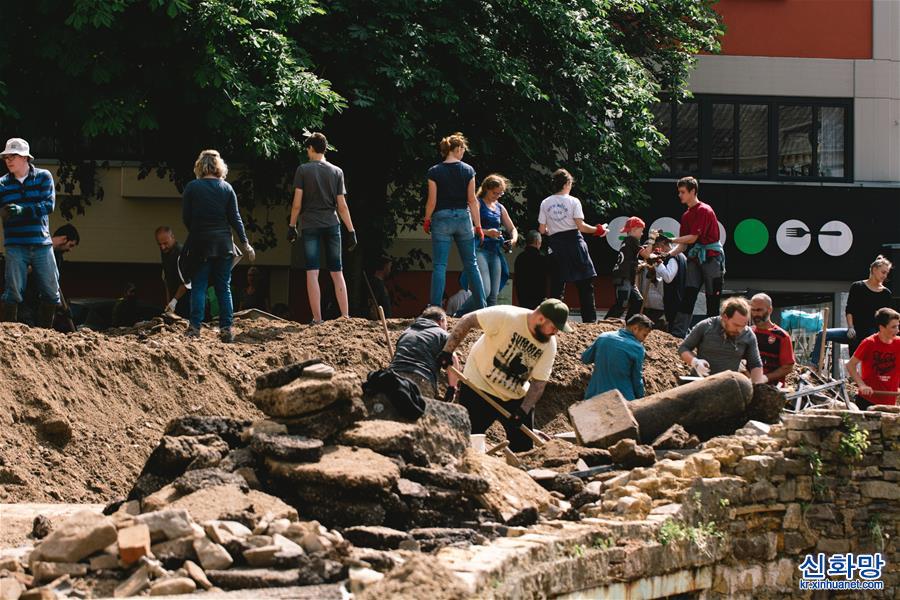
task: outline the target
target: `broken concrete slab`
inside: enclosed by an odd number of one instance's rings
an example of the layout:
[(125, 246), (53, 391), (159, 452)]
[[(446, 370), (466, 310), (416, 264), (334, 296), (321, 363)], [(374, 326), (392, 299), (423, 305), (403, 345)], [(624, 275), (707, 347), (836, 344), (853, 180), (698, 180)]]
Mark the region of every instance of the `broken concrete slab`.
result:
[(552, 503), (552, 496), (523, 471), (507, 464), (503, 460), (477, 453), (470, 449), (466, 454), (460, 466), (460, 471), (478, 476), (488, 481), (489, 490), (483, 494), (475, 496), (481, 505), (505, 521), (512, 518), (521, 511), (532, 508), (543, 511)]
[(204, 570), (208, 571), (212, 569), (226, 569), (233, 564), (233, 559), (224, 547), (216, 543), (205, 537), (194, 538), (193, 545), (200, 564)]
[(167, 425), (164, 435), (171, 436), (199, 436), (207, 434), (215, 434), (225, 441), (230, 447), (234, 448), (240, 445), (242, 432), (250, 425), (250, 420), (242, 420), (219, 416), (208, 416), (190, 415), (172, 419)]
[(142, 473), (150, 473), (173, 478), (183, 473), (189, 465), (200, 459), (206, 462), (217, 462), (229, 452), (229, 446), (222, 438), (214, 434), (206, 434), (197, 436), (164, 436), (153, 451), (145, 464)]
[(639, 435), (638, 423), (632, 415), (627, 402), (618, 390), (610, 390), (592, 398), (572, 405), (568, 409), (568, 415), (576, 434), (579, 445), (600, 448), (605, 448), (622, 439), (629, 438), (637, 439)]
[(194, 536), (193, 520), (187, 509), (172, 507), (166, 510), (146, 513), (134, 517), (135, 524), (144, 524), (148, 527), (152, 541), (172, 540), (186, 536)]
[(699, 438), (688, 433), (679, 423), (674, 424), (656, 438), (650, 445), (655, 450), (669, 450), (695, 448), (700, 444)]
[(394, 461), (368, 449), (343, 446), (329, 446), (324, 449), (321, 460), (316, 463), (297, 464), (271, 459), (266, 460), (270, 475), (277, 478), (290, 480), (302, 484), (319, 484), (350, 488), (366, 488), (391, 489), (400, 477), (400, 470)]
[(357, 526), (348, 528), (344, 530), (344, 535), (346, 539), (356, 546), (384, 550), (394, 550), (399, 548), (401, 543), (414, 538), (407, 532), (387, 527), (379, 526)]
[(334, 373), (333, 367), (316, 358), (274, 369), (261, 375), (256, 378), (256, 390), (281, 387), (303, 376), (307, 377), (323, 379), (330, 379)]
[(642, 445), (638, 445), (634, 439), (622, 439), (609, 449), (613, 462), (622, 466), (627, 469), (652, 466), (656, 460), (656, 455), (654, 451), (650, 446)]
[(116, 587), (113, 595), (118, 598), (134, 596), (138, 594), (148, 587), (150, 582), (150, 568), (146, 565), (142, 565), (137, 569), (123, 582)]
[(240, 474), (229, 472), (219, 468), (209, 468), (188, 470), (182, 475), (173, 481), (172, 485), (179, 495), (184, 495), (189, 494), (201, 489), (222, 485), (235, 485), (243, 489), (249, 489), (247, 482)]
[(299, 570), (295, 569), (281, 570), (275, 570), (260, 568), (238, 568), (226, 570), (207, 570), (206, 575), (214, 585), (227, 590), (236, 589), (252, 589), (293, 586), (299, 584)]
[[(211, 520), (236, 520), (252, 528), (268, 512), (275, 518), (286, 518), (293, 521), (298, 519), (297, 511), (278, 498), (257, 490), (242, 491), (237, 485), (223, 485), (196, 491), (173, 502), (169, 508), (176, 510), (185, 510), (201, 522)], [(239, 516), (243, 518), (231, 518)]]
[(77, 562), (115, 542), (117, 538), (117, 531), (114, 521), (109, 517), (87, 511), (82, 511), (73, 515), (61, 523), (45, 538), (40, 543), (31, 554), (30, 561), (71, 562)]
[(85, 576), (89, 566), (83, 563), (71, 562), (52, 562), (36, 561), (31, 564), (31, 572), (36, 583), (45, 583), (56, 579), (65, 575), (76, 576)]
[(172, 577), (158, 580), (153, 582), (150, 587), (149, 596), (167, 596), (193, 593), (197, 587), (193, 579), (186, 577)]
[(405, 479), (422, 484), (426, 484), (463, 492), (467, 494), (482, 494), (488, 491), (489, 485), (487, 481), (482, 478), (465, 473), (461, 473), (444, 469), (437, 469), (409, 465), (401, 468), (401, 473)]
[(297, 417), (320, 411), (341, 400), (347, 400), (356, 396), (362, 398), (361, 381), (354, 372), (341, 372), (328, 379), (302, 377), (279, 387), (257, 389), (251, 398), (254, 404), (267, 415), (278, 419)]
[(282, 435), (262, 433), (253, 433), (250, 446), (252, 451), (260, 456), (293, 462), (316, 462), (321, 459), (323, 444), (322, 440), (309, 438), (302, 436)]
[(279, 422), (287, 427), (288, 433), (316, 439), (327, 440), (339, 432), (347, 428), (355, 422), (365, 418), (367, 414), (360, 396), (354, 396), (350, 398), (338, 400), (325, 409), (297, 417), (276, 418)]

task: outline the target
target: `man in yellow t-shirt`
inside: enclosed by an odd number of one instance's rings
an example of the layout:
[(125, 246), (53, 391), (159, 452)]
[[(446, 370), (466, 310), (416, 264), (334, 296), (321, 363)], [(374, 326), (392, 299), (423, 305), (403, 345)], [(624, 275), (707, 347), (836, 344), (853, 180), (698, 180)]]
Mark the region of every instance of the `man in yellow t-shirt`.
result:
[[(498, 305), (469, 313), (457, 322), (437, 361), (444, 368), (451, 364), (453, 352), (472, 329), (481, 329), (483, 333), (470, 350), (463, 373), (474, 387), (492, 397), (511, 413), (511, 418), (502, 421), (512, 451), (520, 452), (532, 449), (532, 441), (518, 429), (521, 423), (533, 428), (533, 409), (542, 395), (551, 372), (556, 352), (556, 334), (560, 331), (571, 332), (572, 328), (568, 324), (568, 307), (559, 299), (546, 299), (534, 310), (506, 305)], [(460, 383), (459, 402), (468, 410), (473, 433), (484, 433), (501, 415), (466, 385)]]

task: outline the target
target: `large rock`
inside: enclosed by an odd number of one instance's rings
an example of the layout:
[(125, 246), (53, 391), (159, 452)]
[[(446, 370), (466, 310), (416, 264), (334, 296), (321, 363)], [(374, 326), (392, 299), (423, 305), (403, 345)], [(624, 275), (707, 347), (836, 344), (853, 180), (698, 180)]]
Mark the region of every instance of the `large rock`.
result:
[(376, 419), (358, 422), (340, 434), (338, 440), (345, 444), (366, 447), (381, 453), (401, 456), (407, 461), (424, 466), (431, 464), (446, 464), (457, 461), (465, 452), (469, 444), (469, 437), (471, 429), (467, 411), (460, 405), (425, 399), (426, 408), (424, 413), (418, 420), (412, 421)]
[(414, 466), (406, 466), (401, 471), (405, 479), (411, 481), (459, 491), (469, 494), (484, 494), (490, 489), (487, 481), (480, 477), (465, 473), (460, 473), (443, 469), (437, 469)]
[(267, 459), (266, 464), (272, 477), (287, 479), (300, 484), (317, 484), (347, 488), (370, 488), (391, 489), (400, 477), (399, 467), (390, 459), (365, 448), (353, 448), (345, 446), (329, 446), (324, 449), (320, 462), (299, 464)]
[(349, 427), (355, 422), (365, 418), (367, 414), (360, 395), (355, 395), (349, 398), (339, 400), (322, 410), (304, 415), (290, 418), (282, 418), (272, 417), (280, 424), (286, 426), (288, 433), (309, 438), (328, 440), (337, 433)]
[(278, 498), (256, 490), (244, 492), (240, 487), (233, 485), (222, 485), (196, 491), (173, 502), (169, 508), (176, 510), (180, 509), (187, 510), (197, 521), (220, 520), (234, 520), (242, 523), (252, 529), (262, 517), (269, 513), (275, 518), (285, 518), (294, 521), (298, 518), (297, 511)]
[(618, 390), (611, 390), (584, 401), (575, 403), (568, 408), (568, 414), (577, 438), (579, 445), (600, 448), (605, 448), (622, 439), (629, 438), (638, 438), (639, 432), (638, 423), (632, 415), (627, 402)]
[(150, 512), (136, 516), (134, 520), (136, 524), (145, 524), (149, 529), (150, 537), (153, 542), (164, 540), (171, 540), (187, 536), (193, 536), (195, 532), (190, 512), (180, 507), (173, 507), (169, 509), (155, 512)]
[(510, 519), (523, 510), (530, 509), (545, 510), (553, 500), (551, 494), (540, 486), (524, 471), (508, 465), (505, 461), (486, 455), (478, 453), (470, 449), (466, 454), (460, 466), (461, 471), (477, 476), (488, 481), (489, 487), (488, 491), (475, 497), (481, 505), (505, 521)]
[(226, 471), (219, 468), (206, 468), (187, 471), (175, 480), (172, 485), (179, 495), (183, 495), (192, 493), (201, 489), (223, 485), (235, 485), (244, 490), (249, 489), (247, 482), (240, 474)]
[(214, 434), (207, 434), (196, 436), (164, 436), (149, 457), (142, 472), (173, 478), (181, 474), (193, 463), (203, 461), (207, 467), (220, 460), (229, 452), (229, 446), (222, 438)]
[(658, 436), (650, 445), (656, 450), (666, 450), (696, 448), (700, 443), (698, 438), (688, 433), (681, 425), (676, 423), (670, 427), (663, 433)]
[(271, 417), (282, 418), (293, 418), (320, 411), (340, 400), (347, 400), (355, 396), (361, 397), (361, 383), (358, 376), (352, 372), (341, 372), (328, 379), (302, 377), (279, 387), (257, 389), (251, 399), (258, 408)]
[(386, 550), (394, 550), (399, 548), (401, 543), (406, 541), (410, 541), (414, 538), (407, 532), (386, 527), (376, 526), (358, 526), (345, 529), (343, 534), (346, 539), (356, 546)]
[(250, 421), (218, 416), (183, 416), (169, 421), (164, 434), (170, 436), (199, 436), (207, 434), (215, 434), (225, 441), (232, 449), (241, 445), (241, 435), (245, 428), (250, 425)]
[(650, 446), (639, 445), (632, 439), (625, 439), (618, 442), (609, 449), (613, 462), (629, 469), (652, 466), (656, 460), (656, 454)]
[(321, 440), (308, 438), (301, 436), (281, 435), (258, 432), (252, 436), (250, 447), (255, 454), (276, 459), (294, 462), (317, 462), (321, 457), (323, 445)]
[(262, 568), (252, 569), (240, 568), (242, 569), (216, 570), (206, 570), (206, 576), (214, 585), (224, 589), (252, 589), (293, 586), (300, 584), (299, 573), (298, 569), (280, 570), (274, 570)]
[(115, 542), (117, 538), (117, 531), (114, 521), (109, 517), (87, 511), (81, 511), (59, 524), (36, 548), (31, 554), (30, 561), (66, 562), (70, 563), (77, 562)]

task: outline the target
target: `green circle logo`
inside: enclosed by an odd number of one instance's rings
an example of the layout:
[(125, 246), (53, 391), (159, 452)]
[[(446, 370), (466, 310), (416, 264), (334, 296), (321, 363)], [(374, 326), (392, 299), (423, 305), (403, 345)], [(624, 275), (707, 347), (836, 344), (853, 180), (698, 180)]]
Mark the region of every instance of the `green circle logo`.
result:
[(762, 252), (767, 246), (769, 239), (769, 233), (767, 228), (763, 222), (757, 219), (752, 218), (741, 221), (737, 226), (734, 233), (734, 240), (737, 248), (745, 254), (752, 255)]

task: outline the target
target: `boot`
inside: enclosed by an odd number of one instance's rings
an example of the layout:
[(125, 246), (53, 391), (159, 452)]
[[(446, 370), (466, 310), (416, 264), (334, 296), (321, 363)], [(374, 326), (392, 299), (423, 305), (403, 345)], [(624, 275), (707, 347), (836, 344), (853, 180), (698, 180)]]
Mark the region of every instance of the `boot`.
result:
[(673, 336), (683, 338), (687, 335), (693, 315), (685, 313), (677, 313), (673, 323), (671, 325), (670, 332)]
[(39, 307), (37, 326), (42, 328), (51, 329), (53, 328), (53, 323), (56, 312), (57, 306), (56, 304), (46, 303), (41, 303)]
[(17, 314), (18, 304), (12, 303), (3, 303), (0, 306), (0, 322), (17, 322)]

